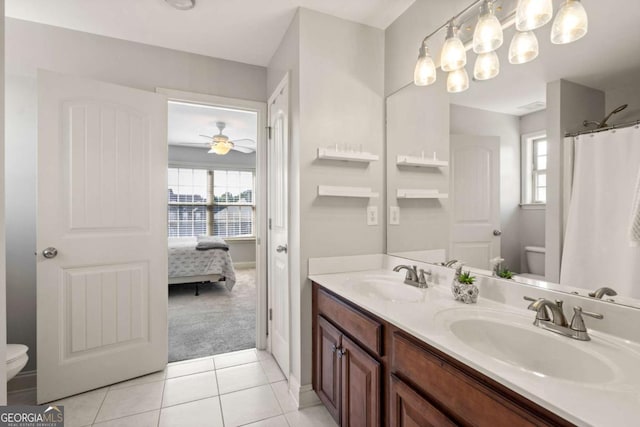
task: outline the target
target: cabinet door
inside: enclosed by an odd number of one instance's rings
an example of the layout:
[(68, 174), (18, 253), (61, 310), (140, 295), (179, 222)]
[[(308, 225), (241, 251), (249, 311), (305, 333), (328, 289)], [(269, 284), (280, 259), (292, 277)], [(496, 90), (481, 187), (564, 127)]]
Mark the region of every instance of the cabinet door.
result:
[(454, 426), (457, 425), (406, 384), (392, 374), (390, 384), (390, 427), (443, 427)]
[(341, 345), (342, 334), (325, 319), (321, 316), (318, 316), (316, 326), (316, 358), (315, 362), (316, 370), (316, 378), (315, 390), (319, 397), (338, 424), (339, 423), (340, 411), (340, 367), (338, 359), (339, 350)]
[(380, 363), (370, 356), (356, 344), (344, 335), (342, 341), (342, 347), (339, 354), (341, 361), (342, 389), (342, 427), (373, 427), (381, 425), (380, 401), (381, 397), (381, 390)]

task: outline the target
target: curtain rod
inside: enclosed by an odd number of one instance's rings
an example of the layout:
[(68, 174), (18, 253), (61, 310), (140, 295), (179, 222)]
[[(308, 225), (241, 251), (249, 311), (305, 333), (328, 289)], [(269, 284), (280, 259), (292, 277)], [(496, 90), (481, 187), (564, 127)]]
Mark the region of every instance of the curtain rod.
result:
[(605, 131), (619, 129), (634, 126), (640, 125), (640, 119), (637, 120), (620, 124), (616, 124), (602, 128), (582, 131), (578, 132), (570, 133), (566, 133), (564, 137), (574, 137), (587, 134), (591, 134), (600, 132)]

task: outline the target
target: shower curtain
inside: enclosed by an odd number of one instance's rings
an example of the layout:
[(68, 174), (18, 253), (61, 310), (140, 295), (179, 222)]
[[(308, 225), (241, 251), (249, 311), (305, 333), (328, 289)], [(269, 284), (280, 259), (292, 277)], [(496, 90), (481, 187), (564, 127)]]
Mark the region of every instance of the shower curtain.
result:
[(594, 290), (603, 286), (609, 286), (622, 295), (640, 299), (640, 247), (633, 241), (630, 231), (635, 203), (637, 207), (640, 173), (640, 129), (636, 126), (627, 128), (575, 137), (575, 152), (573, 185), (566, 227), (561, 269), (561, 284)]

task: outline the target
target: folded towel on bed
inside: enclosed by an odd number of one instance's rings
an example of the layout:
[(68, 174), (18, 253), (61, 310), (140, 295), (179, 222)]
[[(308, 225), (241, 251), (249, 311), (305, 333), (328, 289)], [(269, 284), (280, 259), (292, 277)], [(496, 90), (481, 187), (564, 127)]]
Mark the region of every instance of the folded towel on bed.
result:
[(228, 244), (221, 238), (217, 236), (198, 236), (197, 241), (196, 250), (202, 250), (219, 249), (227, 251), (229, 250)]

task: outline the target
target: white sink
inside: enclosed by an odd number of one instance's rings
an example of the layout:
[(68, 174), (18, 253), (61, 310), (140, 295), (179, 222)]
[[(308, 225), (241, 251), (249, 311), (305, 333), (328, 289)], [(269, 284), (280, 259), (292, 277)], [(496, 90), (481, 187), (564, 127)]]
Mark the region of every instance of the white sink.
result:
[(423, 290), (401, 283), (393, 283), (399, 279), (396, 277), (388, 278), (382, 275), (379, 277), (364, 277), (360, 279), (349, 282), (347, 287), (361, 294), (370, 298), (377, 298), (388, 301), (402, 303), (413, 303), (423, 301), (425, 294)]

